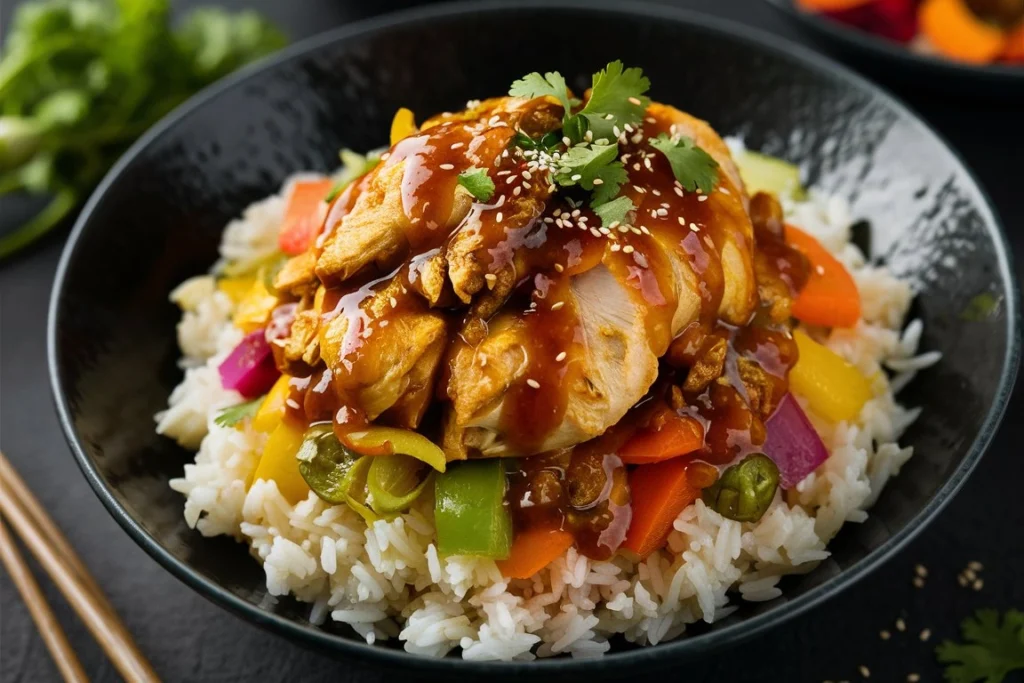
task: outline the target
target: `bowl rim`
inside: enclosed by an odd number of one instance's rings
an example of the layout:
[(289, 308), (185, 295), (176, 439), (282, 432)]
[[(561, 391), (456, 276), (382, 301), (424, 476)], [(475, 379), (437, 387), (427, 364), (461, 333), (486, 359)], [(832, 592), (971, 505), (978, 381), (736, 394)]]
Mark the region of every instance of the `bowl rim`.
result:
[(809, 610), (860, 580), (900, 550), (928, 524), (962, 486), (992, 440), (1013, 389), (1021, 347), (1019, 293), (1006, 235), (991, 200), (956, 150), (928, 124), (888, 92), (832, 60), (774, 34), (695, 11), (636, 2), (621, 5), (614, 0), (465, 0), (378, 16), (338, 27), (298, 42), (202, 90), (154, 125), (121, 157), (92, 194), (75, 223), (59, 261), (49, 303), (47, 330), (47, 353), (51, 390), (64, 435), (84, 476), (110, 514), (143, 549), (174, 576), (211, 601), (257, 625), (321, 651), (350, 656), (369, 663), (416, 669), (424, 674), (461, 673), (498, 676), (577, 673), (595, 667), (594, 660), (558, 657), (531, 661), (477, 662), (450, 657), (434, 658), (362, 643), (263, 609), (194, 570), (158, 542), (123, 508), (99, 473), (75, 429), (65, 387), (57, 344), (57, 326), (68, 270), (78, 243), (102, 198), (147, 147), (205, 104), (257, 75), (331, 44), (399, 27), (471, 14), (482, 15), (522, 9), (585, 10), (611, 16), (624, 15), (693, 26), (802, 63), (803, 67), (867, 92), (951, 153), (980, 202), (978, 209), (992, 235), (998, 270), (1006, 286), (1006, 346), (997, 390), (981, 427), (958, 467), (927, 504), (903, 527), (853, 565), (802, 594), (761, 613), (716, 631), (645, 647), (609, 653), (600, 658), (602, 674), (622, 672), (625, 668), (698, 658), (746, 640)]
[(1009, 85), (1024, 86), (1024, 66), (1018, 67), (998, 63), (981, 65), (975, 65), (923, 54), (917, 53), (894, 41), (831, 20), (816, 13), (798, 8), (793, 0), (763, 0), (769, 5), (813, 32), (818, 32), (820, 37), (833, 38), (855, 49), (881, 57), (887, 60), (927, 71), (933, 76), (946, 76), (951, 75), (968, 78), (981, 78), (994, 85)]

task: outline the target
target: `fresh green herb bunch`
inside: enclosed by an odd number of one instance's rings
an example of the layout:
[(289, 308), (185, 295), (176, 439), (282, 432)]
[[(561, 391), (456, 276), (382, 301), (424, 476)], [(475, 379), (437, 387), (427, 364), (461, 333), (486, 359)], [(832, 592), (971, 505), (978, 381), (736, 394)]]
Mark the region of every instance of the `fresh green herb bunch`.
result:
[[(513, 142), (524, 151), (524, 155), (531, 159), (541, 159), (544, 166), (551, 169), (553, 182), (562, 187), (579, 187), (590, 193), (590, 206), (605, 226), (628, 222), (630, 215), (636, 208), (628, 197), (619, 196), (619, 190), (628, 179), (628, 174), (619, 156), (619, 145), (642, 140), (643, 117), (650, 100), (645, 95), (651, 84), (639, 68), (626, 68), (617, 59), (592, 76), (590, 96), (585, 105), (571, 95), (564, 77), (559, 72), (532, 73), (514, 82), (508, 92), (512, 97), (553, 97), (561, 103), (564, 113), (561, 131), (548, 134), (536, 141), (519, 132)], [(686, 191), (711, 192), (718, 180), (718, 164), (690, 138), (683, 136), (670, 137), (664, 134), (647, 141), (651, 148), (665, 155), (669, 161), (675, 177)]]
[(169, 0), (41, 0), (20, 6), (13, 20), (0, 65), (0, 196), (18, 191), (51, 196), (45, 209), (13, 233), (0, 237), (0, 259), (50, 230), (78, 206), (126, 147), (152, 124), (199, 89), (252, 60), (280, 48), (287, 42), (283, 34), (254, 12), (231, 14), (215, 8), (196, 9), (173, 31), (169, 25)]

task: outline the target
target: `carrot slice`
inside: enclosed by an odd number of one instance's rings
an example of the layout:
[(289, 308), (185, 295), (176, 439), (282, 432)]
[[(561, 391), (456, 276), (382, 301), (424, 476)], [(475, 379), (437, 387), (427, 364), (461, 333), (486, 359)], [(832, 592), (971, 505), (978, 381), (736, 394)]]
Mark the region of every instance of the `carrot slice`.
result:
[(814, 238), (794, 226), (785, 224), (785, 241), (801, 252), (809, 261), (811, 267), (808, 280), (791, 307), (793, 316), (806, 323), (830, 327), (854, 327), (861, 316), (861, 302), (856, 284), (847, 269)]
[(531, 528), (517, 533), (514, 538), (509, 557), (496, 562), (503, 576), (510, 578), (523, 579), (529, 578), (549, 564), (567, 550), (574, 542), (572, 534), (566, 531), (544, 528)]
[(840, 12), (852, 9), (868, 4), (875, 0), (798, 0), (798, 4), (803, 10), (814, 12)]
[(985, 64), (994, 61), (1003, 51), (1006, 44), (1006, 35), (1001, 29), (985, 22), (974, 14), (963, 0), (926, 0), (919, 9), (919, 18), (921, 32), (938, 52), (949, 59), (976, 64)]
[(278, 239), (278, 247), (287, 255), (296, 255), (304, 252), (313, 242), (321, 226), (323, 219), (324, 201), (335, 183), (329, 177), (321, 180), (296, 182), (292, 187)]
[(1006, 44), (1003, 52), (1001, 56), (1004, 60), (1015, 63), (1024, 63), (1024, 19), (1018, 25), (1008, 33), (1006, 37)]
[(674, 521), (685, 508), (695, 502), (702, 492), (697, 483), (710, 485), (715, 479), (706, 475), (713, 466), (680, 458), (674, 458), (660, 462), (637, 467), (630, 472), (629, 481), (632, 504), (632, 519), (623, 546), (643, 558), (664, 545), (671, 530)]
[(649, 464), (691, 453), (701, 448), (704, 444), (704, 429), (698, 421), (690, 417), (677, 415), (674, 411), (666, 410), (666, 414), (660, 419), (652, 421), (659, 425), (654, 428), (643, 429), (631, 437), (618, 452), (619, 457), (627, 464)]

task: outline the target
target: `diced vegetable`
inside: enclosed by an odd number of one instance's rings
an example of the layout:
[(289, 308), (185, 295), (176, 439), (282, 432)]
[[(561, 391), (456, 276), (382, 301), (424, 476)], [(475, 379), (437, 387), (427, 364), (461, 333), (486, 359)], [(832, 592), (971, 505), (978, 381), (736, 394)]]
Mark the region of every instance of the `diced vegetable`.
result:
[(292, 187), (279, 234), (278, 245), (282, 252), (292, 256), (300, 254), (308, 249), (319, 231), (325, 215), (326, 206), (323, 200), (331, 191), (334, 181), (329, 178), (317, 180), (296, 182)]
[(289, 388), (290, 376), (282, 374), (274, 384), (263, 400), (252, 421), (252, 426), (256, 431), (268, 433), (274, 430), (284, 416), (286, 407), (285, 403), (289, 394)]
[(244, 299), (252, 287), (254, 281), (254, 277), (246, 275), (234, 277), (226, 277), (222, 278), (217, 281), (217, 289), (225, 293), (236, 305)]
[(270, 316), (277, 303), (277, 298), (267, 290), (265, 283), (261, 277), (250, 278), (250, 285), (244, 296), (238, 302), (232, 320), (233, 324), (248, 333), (265, 327)]
[(435, 477), (435, 523), (438, 539), (438, 551), (444, 555), (467, 555), (501, 559), (509, 557), (511, 545), (512, 529), (511, 517), (504, 503), (506, 485), (504, 465), (501, 459), (467, 460), (454, 465), (445, 473)]
[(300, 473), (296, 455), (303, 442), (304, 433), (301, 427), (284, 420), (274, 430), (269, 437), (253, 477), (254, 480), (274, 481), (282, 495), (292, 504), (296, 504), (306, 498), (310, 489)]
[(394, 453), (403, 454), (425, 463), (440, 472), (445, 472), (446, 458), (442, 449), (425, 437), (410, 430), (373, 425), (366, 430), (350, 433), (345, 436), (346, 444), (355, 451), (365, 455), (386, 455)]
[(270, 346), (265, 339), (263, 330), (258, 330), (247, 335), (221, 364), (218, 369), (223, 388), (238, 391), (244, 398), (254, 398), (267, 392), (281, 374), (276, 367)]
[(709, 472), (716, 470), (713, 466), (680, 458), (673, 458), (658, 463), (638, 466), (629, 473), (629, 484), (632, 503), (632, 518), (623, 546), (643, 558), (664, 545), (672, 527), (672, 523), (685, 508), (695, 502), (701, 493), (700, 484), (707, 485), (714, 479), (708, 476)]
[(780, 484), (783, 489), (790, 489), (812, 472), (829, 457), (829, 453), (821, 438), (793, 396), (787, 393), (782, 399), (775, 411), (766, 423), (767, 437), (763, 446), (765, 453), (778, 465), (780, 476)]
[(562, 530), (546, 528), (529, 528), (515, 534), (510, 553), (508, 558), (497, 562), (498, 567), (504, 577), (517, 579), (530, 578), (564, 553), (574, 542), (572, 534)]
[(422, 493), (429, 482), (432, 470), (423, 463), (407, 455), (395, 454), (391, 455), (372, 457), (367, 477), (367, 485), (372, 509), (378, 514), (385, 515), (396, 513), (406, 510)]
[(796, 330), (793, 335), (799, 351), (799, 358), (789, 375), (790, 389), (808, 401), (811, 410), (822, 417), (834, 422), (853, 420), (859, 415), (865, 403), (872, 398), (871, 386), (867, 378), (855, 367), (830, 349), (814, 341), (803, 330)]
[(417, 127), (415, 123), (414, 115), (412, 111), (404, 107), (397, 110), (392, 122), (390, 132), (390, 144), (393, 146), (403, 139), (417, 132)]
[(855, 327), (861, 316), (860, 295), (855, 282), (846, 268), (821, 245), (816, 239), (792, 225), (785, 224), (785, 238), (788, 243), (802, 253), (810, 263), (810, 270), (807, 281), (792, 305), (793, 316), (809, 324), (831, 327)]
[(802, 199), (807, 195), (801, 183), (799, 167), (783, 160), (748, 150), (745, 150), (734, 158), (748, 193), (751, 197), (758, 192), (766, 192), (774, 194), (780, 198)]
[(964, 0), (924, 0), (919, 10), (920, 30), (933, 48), (947, 58), (973, 64), (986, 64), (995, 60), (1004, 50), (1006, 43), (1006, 36), (1004, 31), (976, 16)]
[(329, 423), (311, 425), (305, 433), (300, 447), (296, 453), (298, 471), (311, 490), (324, 501), (335, 504), (346, 502), (347, 492), (344, 485), (347, 475), (359, 456), (343, 446), (333, 432), (333, 426)]
[(1006, 37), (1006, 43), (1003, 52), (1001, 56), (1003, 60), (1013, 63), (1024, 64), (1024, 21), (1021, 21), (1016, 27), (1010, 30)]
[(643, 429), (631, 437), (618, 452), (619, 456), (625, 464), (640, 464), (653, 463), (694, 452), (704, 446), (704, 431), (702, 426), (694, 417), (680, 416), (666, 406), (663, 414), (655, 417), (651, 422), (656, 427)]
[(728, 468), (714, 484), (704, 490), (702, 495), (705, 503), (724, 517), (741, 522), (755, 522), (761, 519), (773, 501), (779, 482), (779, 469), (771, 458), (761, 453), (757, 453), (746, 456), (740, 463)]

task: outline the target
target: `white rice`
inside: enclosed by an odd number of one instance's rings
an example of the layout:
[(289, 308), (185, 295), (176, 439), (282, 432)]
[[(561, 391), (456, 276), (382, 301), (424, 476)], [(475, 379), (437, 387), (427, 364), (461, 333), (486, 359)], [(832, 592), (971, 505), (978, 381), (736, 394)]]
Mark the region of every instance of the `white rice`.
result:
[[(267, 591), (276, 597), (290, 594), (313, 605), (310, 620), (317, 624), (328, 618), (348, 624), (369, 643), (397, 638), (409, 652), (440, 657), (459, 647), (464, 658), (475, 660), (529, 659), (564, 654), (576, 657), (597, 657), (609, 649), (609, 638), (618, 633), (637, 644), (653, 644), (681, 636), (689, 623), (720, 620), (736, 608), (729, 600), (764, 601), (780, 596), (780, 576), (808, 572), (829, 555), (826, 544), (846, 522), (862, 523), (885, 483), (910, 457), (913, 449), (899, 447), (897, 439), (919, 412), (899, 406), (893, 394), (919, 371), (939, 360), (937, 352), (916, 355), (922, 325), (916, 320), (900, 330), (912, 297), (909, 287), (881, 268), (872, 266), (849, 240), (850, 213), (845, 201), (811, 192), (809, 201), (784, 207), (792, 220), (810, 232), (851, 269), (862, 296), (864, 318), (854, 329), (833, 331), (826, 343), (872, 378), (874, 394), (855, 423), (815, 423), (832, 456), (790, 493), (788, 504), (780, 494), (759, 523), (740, 523), (725, 519), (699, 501), (681, 513), (665, 547), (638, 564), (620, 556), (597, 562), (570, 550), (528, 581), (504, 579), (493, 561), (468, 557), (439, 557), (434, 542), (431, 496), (424, 496), (407, 514), (369, 526), (345, 505), (331, 506), (314, 496), (290, 506), (273, 482), (257, 481), (245, 490), (267, 436), (248, 429), (223, 428), (212, 422), (219, 409), (242, 400), (236, 393), (221, 388), (216, 366), (243, 335), (230, 324), (231, 300), (216, 290), (211, 276), (192, 277), (171, 295), (185, 311), (177, 333), (186, 377), (170, 396), (168, 409), (157, 416), (157, 431), (199, 451), (171, 486), (185, 496), (185, 521), (205, 536), (228, 535), (247, 543), (265, 570)], [(281, 194), (254, 204), (227, 227), (220, 251), (224, 261), (256, 262), (272, 253), (288, 187)], [(899, 373), (890, 383), (883, 368)]]

